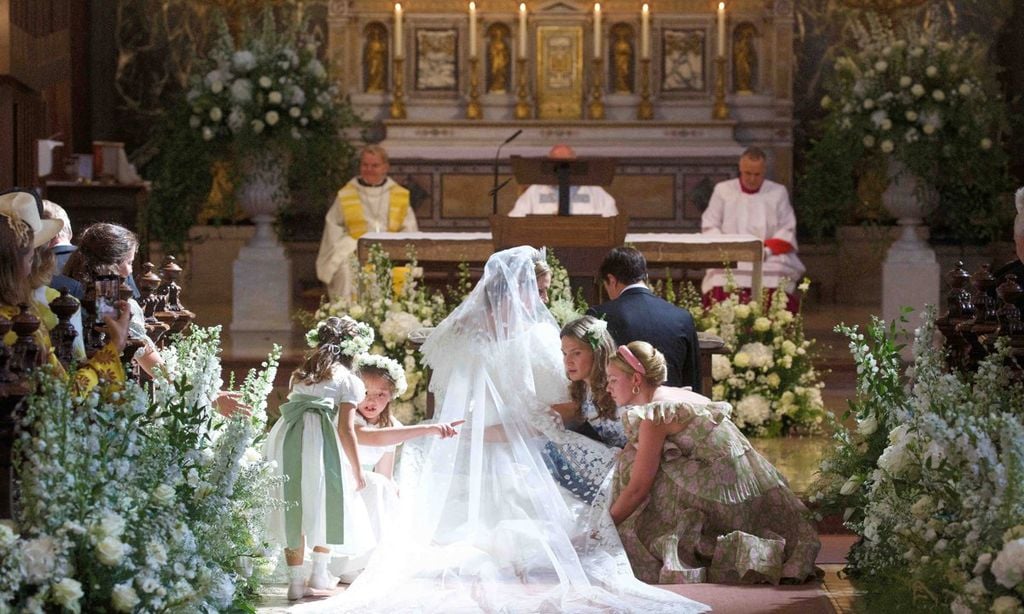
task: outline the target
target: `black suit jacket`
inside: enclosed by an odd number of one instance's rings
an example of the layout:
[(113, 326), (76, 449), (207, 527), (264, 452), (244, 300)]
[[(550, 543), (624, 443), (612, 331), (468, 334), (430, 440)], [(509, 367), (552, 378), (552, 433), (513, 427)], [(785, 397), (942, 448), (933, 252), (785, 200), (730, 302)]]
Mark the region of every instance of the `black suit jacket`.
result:
[(625, 290), (617, 299), (590, 308), (587, 313), (596, 317), (602, 317), (608, 322), (608, 329), (617, 344), (626, 344), (638, 340), (650, 343), (665, 356), (668, 369), (667, 384), (671, 386), (691, 386), (694, 391), (701, 392), (701, 382), (699, 368), (699, 346), (694, 320), (689, 312), (656, 296), (649, 289), (636, 287)]

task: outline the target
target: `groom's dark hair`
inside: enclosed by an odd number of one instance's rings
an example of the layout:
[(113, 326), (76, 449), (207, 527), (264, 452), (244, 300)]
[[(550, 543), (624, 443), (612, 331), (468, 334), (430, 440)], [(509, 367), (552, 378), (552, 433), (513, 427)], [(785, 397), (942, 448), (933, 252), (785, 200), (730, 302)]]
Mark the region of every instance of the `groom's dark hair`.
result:
[(608, 275), (612, 275), (621, 283), (629, 285), (646, 280), (647, 276), (646, 259), (640, 251), (631, 247), (617, 247), (612, 249), (604, 259), (599, 270), (599, 275), (602, 281)]

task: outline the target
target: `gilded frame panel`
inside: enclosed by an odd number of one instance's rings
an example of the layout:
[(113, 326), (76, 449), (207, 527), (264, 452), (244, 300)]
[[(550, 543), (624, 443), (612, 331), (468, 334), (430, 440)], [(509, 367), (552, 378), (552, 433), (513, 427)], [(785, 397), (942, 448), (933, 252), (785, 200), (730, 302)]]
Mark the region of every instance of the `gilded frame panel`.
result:
[(708, 91), (707, 67), (707, 31), (702, 28), (667, 28), (662, 31), (661, 44), (662, 50), (661, 91), (676, 93), (704, 93)]
[(540, 119), (581, 119), (583, 115), (584, 74), (583, 51), (583, 27), (578, 25), (570, 26), (541, 25), (536, 28), (537, 43), (536, 84), (537, 116)]
[(454, 28), (416, 28), (415, 33), (415, 55), (414, 90), (424, 92), (445, 92), (458, 93), (458, 30)]

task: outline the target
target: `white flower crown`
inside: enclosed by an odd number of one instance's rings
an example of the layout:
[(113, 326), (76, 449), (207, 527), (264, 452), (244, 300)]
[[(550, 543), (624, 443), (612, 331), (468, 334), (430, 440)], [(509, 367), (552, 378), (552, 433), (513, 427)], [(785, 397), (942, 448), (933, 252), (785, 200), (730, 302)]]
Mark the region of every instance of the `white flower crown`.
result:
[(600, 344), (603, 335), (607, 332), (607, 323), (605, 320), (597, 319), (585, 329), (584, 337), (595, 351)]
[[(355, 328), (353, 336), (338, 343), (337, 346), (339, 352), (344, 355), (355, 357), (361, 354), (368, 352), (374, 340), (375, 336), (373, 328), (369, 325), (363, 322), (356, 321), (348, 316), (343, 317), (355, 323)], [(307, 345), (312, 348), (317, 348), (320, 344), (319, 334), (318, 331), (325, 321), (317, 322), (315, 327), (306, 333), (306, 337)]]
[(394, 396), (398, 397), (405, 393), (407, 389), (407, 382), (404, 370), (398, 361), (386, 356), (377, 354), (367, 354), (363, 353), (355, 358), (356, 371), (365, 367), (373, 367), (387, 372), (389, 380), (394, 384), (395, 390)]

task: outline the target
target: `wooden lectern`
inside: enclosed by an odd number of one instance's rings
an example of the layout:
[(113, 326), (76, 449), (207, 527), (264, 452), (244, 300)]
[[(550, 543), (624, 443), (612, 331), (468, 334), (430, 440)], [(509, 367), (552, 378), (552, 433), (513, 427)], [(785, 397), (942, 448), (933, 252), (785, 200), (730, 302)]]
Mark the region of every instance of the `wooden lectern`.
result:
[(527, 158), (513, 155), (510, 159), (514, 176), (518, 185), (557, 185), (559, 189), (559, 200), (558, 215), (563, 216), (570, 215), (569, 186), (609, 186), (615, 174), (617, 161), (609, 158), (579, 159)]
[(517, 218), (496, 215), (491, 217), (492, 240), (495, 251), (523, 245), (553, 249), (576, 286), (582, 288), (586, 299), (591, 304), (597, 304), (600, 295), (597, 274), (601, 262), (610, 249), (624, 244), (628, 221), (628, 216), (603, 217), (590, 215), (580, 216), (562, 216), (536, 215)]

